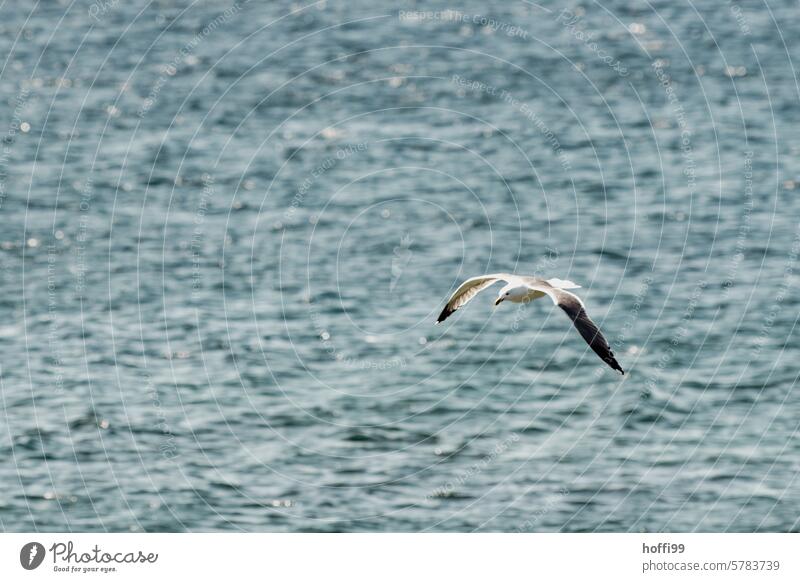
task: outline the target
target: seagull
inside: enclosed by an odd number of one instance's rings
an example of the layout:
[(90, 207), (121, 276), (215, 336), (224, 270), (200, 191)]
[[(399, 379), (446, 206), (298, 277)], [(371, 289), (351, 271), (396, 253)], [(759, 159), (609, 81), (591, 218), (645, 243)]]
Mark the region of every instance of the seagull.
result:
[(441, 323), (461, 307), (465, 305), (481, 291), (499, 281), (507, 283), (500, 291), (495, 301), (495, 307), (506, 300), (515, 303), (528, 303), (546, 295), (569, 316), (577, 330), (592, 349), (608, 366), (624, 375), (624, 371), (615, 358), (607, 341), (595, 323), (590, 319), (580, 298), (567, 290), (581, 287), (571, 281), (558, 279), (546, 279), (502, 273), (478, 276), (468, 279), (452, 294), (437, 320), (436, 324)]

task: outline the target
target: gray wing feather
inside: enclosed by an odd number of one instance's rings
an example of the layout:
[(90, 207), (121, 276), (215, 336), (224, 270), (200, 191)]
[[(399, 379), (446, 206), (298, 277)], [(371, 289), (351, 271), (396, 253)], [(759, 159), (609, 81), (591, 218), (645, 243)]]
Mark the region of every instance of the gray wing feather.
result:
[(536, 280), (527, 281), (528, 286), (548, 294), (556, 305), (562, 309), (572, 321), (575, 327), (583, 338), (592, 349), (608, 366), (624, 375), (624, 371), (616, 359), (606, 339), (588, 315), (582, 302), (576, 295), (549, 285), (546, 281)]

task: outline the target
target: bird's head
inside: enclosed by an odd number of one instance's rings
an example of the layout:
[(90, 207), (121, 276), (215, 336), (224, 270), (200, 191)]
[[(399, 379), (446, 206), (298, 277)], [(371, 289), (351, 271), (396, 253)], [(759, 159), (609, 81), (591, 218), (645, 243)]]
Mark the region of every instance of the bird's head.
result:
[(497, 306), (504, 301), (510, 297), (511, 291), (510, 289), (504, 288), (502, 289), (501, 289), (495, 301), (494, 305)]

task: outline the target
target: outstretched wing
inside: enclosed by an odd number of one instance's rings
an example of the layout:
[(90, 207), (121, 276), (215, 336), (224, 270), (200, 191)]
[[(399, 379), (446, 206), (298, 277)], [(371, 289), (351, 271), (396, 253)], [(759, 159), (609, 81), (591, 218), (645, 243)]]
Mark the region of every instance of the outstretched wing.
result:
[(544, 281), (525, 282), (530, 287), (543, 292), (550, 296), (554, 303), (564, 311), (572, 321), (577, 330), (592, 349), (608, 366), (624, 375), (624, 371), (616, 359), (606, 339), (588, 315), (582, 302), (577, 296), (565, 290), (556, 288)]
[(482, 290), (501, 280), (508, 281), (512, 275), (499, 273), (479, 276), (468, 279), (452, 294), (439, 316), (436, 323), (440, 323), (461, 307), (467, 303)]

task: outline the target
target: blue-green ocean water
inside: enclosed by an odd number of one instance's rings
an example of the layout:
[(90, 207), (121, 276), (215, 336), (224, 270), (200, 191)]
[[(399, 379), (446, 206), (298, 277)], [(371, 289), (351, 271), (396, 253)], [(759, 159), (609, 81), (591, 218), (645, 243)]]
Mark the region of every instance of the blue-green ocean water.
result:
[[(721, 2), (385, 2), (66, 2), (5, 2), (0, 9), (0, 220), (0, 529), (8, 531), (787, 531), (800, 529), (798, 345), (800, 222), (799, 23), (797, 3), (781, 0)], [(432, 325), (447, 296), (466, 277), (500, 270), (572, 279), (627, 372), (623, 378), (605, 367), (549, 302), (494, 307), (490, 290), (440, 326)]]

